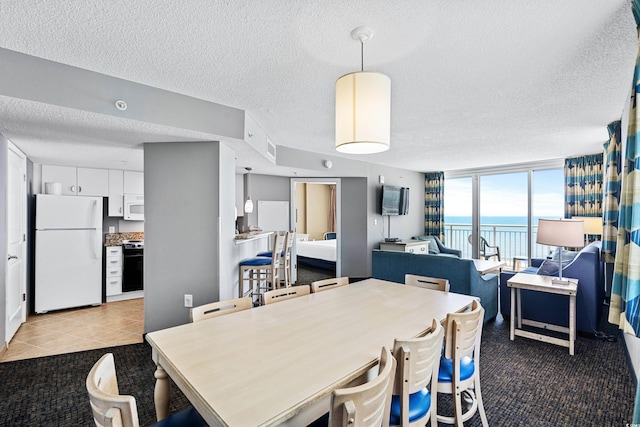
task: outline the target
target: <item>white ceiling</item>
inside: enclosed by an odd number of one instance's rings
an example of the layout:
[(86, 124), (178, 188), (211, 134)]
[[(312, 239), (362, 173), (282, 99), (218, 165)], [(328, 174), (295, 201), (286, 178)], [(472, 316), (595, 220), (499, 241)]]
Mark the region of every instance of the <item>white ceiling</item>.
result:
[[(384, 153), (365, 156), (343, 156), (416, 171), (465, 169), (552, 159), (600, 151), (607, 138), (606, 124), (620, 118), (627, 102), (639, 42), (629, 0), (537, 0), (533, 3), (508, 0), (385, 0), (367, 1), (321, 0), (313, 1), (197, 0), (182, 2), (171, 0), (84, 0), (2, 0), (0, 7), (0, 47), (248, 111), (276, 145), (339, 156), (334, 147), (334, 90), (337, 77), (360, 69), (360, 45), (349, 37), (352, 29), (363, 24), (372, 28), (375, 34), (364, 46), (364, 69), (386, 73), (392, 80), (392, 148)], [(209, 134), (0, 95), (0, 132), (21, 147), (34, 162), (132, 169), (142, 169), (142, 142), (212, 140)], [(257, 173), (275, 171), (245, 144), (235, 142), (238, 169), (251, 165)]]

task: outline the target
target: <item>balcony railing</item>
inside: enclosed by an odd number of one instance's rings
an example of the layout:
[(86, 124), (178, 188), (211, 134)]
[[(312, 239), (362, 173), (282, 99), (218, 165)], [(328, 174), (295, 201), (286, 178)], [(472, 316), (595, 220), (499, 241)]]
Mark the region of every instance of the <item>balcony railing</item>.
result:
[[(499, 246), (502, 260), (506, 263), (508, 268), (513, 268), (514, 260), (518, 258), (526, 260), (528, 255), (527, 229), (527, 225), (498, 224), (480, 225), (480, 235), (486, 239), (490, 246)], [(472, 224), (456, 224), (450, 223), (445, 225), (445, 246), (461, 250), (464, 258), (472, 258), (472, 248), (468, 239), (471, 234)], [(534, 243), (532, 249), (531, 258), (544, 258), (555, 248)], [(537, 234), (537, 225), (532, 227), (532, 240), (535, 242)]]

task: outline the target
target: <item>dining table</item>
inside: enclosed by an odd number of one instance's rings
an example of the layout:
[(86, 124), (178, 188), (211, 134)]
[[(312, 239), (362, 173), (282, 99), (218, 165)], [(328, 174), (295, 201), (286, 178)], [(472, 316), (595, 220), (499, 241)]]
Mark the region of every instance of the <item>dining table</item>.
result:
[(443, 323), (448, 313), (467, 311), (475, 298), (467, 295), (432, 290), (376, 279), (366, 279), (348, 285), (218, 317), (147, 333), (146, 338), (152, 348), (152, 359), (156, 364), (154, 396), (158, 420), (168, 416), (170, 397), (170, 377), (210, 426), (306, 425), (329, 411), (331, 394), (334, 390), (363, 382), (374, 373), (382, 346), (392, 348), (395, 338), (405, 339), (421, 336), (429, 332), (434, 318)]

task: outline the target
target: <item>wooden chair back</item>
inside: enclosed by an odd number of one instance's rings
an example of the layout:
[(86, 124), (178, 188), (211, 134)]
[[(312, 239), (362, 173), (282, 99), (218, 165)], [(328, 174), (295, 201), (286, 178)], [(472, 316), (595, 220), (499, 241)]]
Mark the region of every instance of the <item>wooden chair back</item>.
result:
[(444, 356), (449, 359), (460, 359), (466, 356), (479, 357), (484, 310), (479, 301), (474, 299), (472, 304), (471, 311), (460, 313), (447, 313), (445, 339), (445, 347)]
[(396, 368), (396, 362), (388, 348), (383, 347), (381, 353), (379, 364), (379, 372), (377, 377), (365, 384), (350, 388), (337, 389), (332, 393), (329, 420), (329, 427), (378, 426), (388, 427), (389, 423), (391, 399)]
[(285, 244), (285, 240), (287, 235), (286, 233), (281, 234), (277, 232), (274, 236), (274, 239), (272, 251), (272, 266), (278, 265), (281, 269), (283, 266), (281, 262)]
[(253, 306), (251, 297), (244, 297), (235, 299), (211, 303), (192, 308), (190, 311), (190, 321), (195, 322), (224, 315), (251, 308)]
[(268, 291), (264, 293), (264, 304), (266, 305), (309, 294), (310, 292), (310, 285), (301, 285), (287, 288), (281, 288)]
[(139, 427), (138, 415), (137, 410), (136, 401), (133, 396), (121, 395), (119, 393), (114, 360), (112, 353), (107, 353), (100, 358), (94, 365), (87, 376), (86, 382), (86, 386), (95, 423), (98, 427), (109, 427), (113, 426), (132, 427)]
[[(399, 425), (404, 426), (425, 425), (427, 415), (431, 415), (431, 426), (437, 426), (437, 394), (436, 389), (438, 377), (439, 365), (444, 335), (444, 329), (437, 320), (433, 318), (431, 331), (425, 337), (402, 340), (397, 338), (394, 342), (393, 354), (397, 362), (397, 367), (394, 384), (394, 395), (400, 396), (400, 421)], [(426, 413), (424, 417), (409, 422), (409, 396), (423, 389), (428, 386), (431, 392), (431, 411)]]
[(435, 278), (431, 277), (415, 275), (411, 274), (405, 274), (405, 284), (407, 285), (421, 287), (421, 288), (437, 290), (447, 292), (449, 291), (450, 285), (448, 279)]
[(339, 277), (337, 278), (332, 278), (316, 281), (311, 283), (311, 288), (313, 293), (316, 293), (322, 291), (328, 290), (342, 286), (349, 285), (349, 277)]

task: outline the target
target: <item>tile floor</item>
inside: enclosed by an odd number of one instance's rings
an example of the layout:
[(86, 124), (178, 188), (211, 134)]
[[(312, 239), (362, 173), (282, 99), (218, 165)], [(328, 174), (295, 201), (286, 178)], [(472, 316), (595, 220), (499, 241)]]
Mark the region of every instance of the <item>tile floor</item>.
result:
[(58, 311), (46, 314), (30, 315), (27, 320), (19, 329), (9, 344), (9, 348), (0, 358), (0, 362), (17, 360), (128, 344), (139, 343), (143, 342), (143, 298), (107, 303), (97, 307), (90, 307)]

